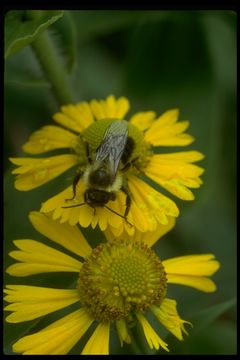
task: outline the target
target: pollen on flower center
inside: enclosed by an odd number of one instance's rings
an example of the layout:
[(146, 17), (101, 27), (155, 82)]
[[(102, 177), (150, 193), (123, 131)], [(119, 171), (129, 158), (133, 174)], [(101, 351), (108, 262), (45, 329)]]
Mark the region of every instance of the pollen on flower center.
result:
[(123, 240), (118, 242), (103, 244), (94, 249), (90, 257), (84, 262), (79, 275), (78, 288), (80, 295), (80, 301), (98, 321), (119, 320), (126, 317), (133, 311), (144, 311), (153, 304), (160, 304), (166, 293), (166, 275), (160, 259), (152, 250), (142, 243), (131, 243)]

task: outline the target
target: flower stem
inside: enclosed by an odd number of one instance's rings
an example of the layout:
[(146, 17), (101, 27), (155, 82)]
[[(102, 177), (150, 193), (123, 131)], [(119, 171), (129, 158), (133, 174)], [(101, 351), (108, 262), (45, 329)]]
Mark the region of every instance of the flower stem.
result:
[(136, 324), (132, 329), (131, 334), (131, 338), (133, 342), (133, 347), (137, 349), (141, 355), (149, 355), (150, 353), (149, 348), (146, 343), (146, 339), (141, 328), (140, 328), (139, 324)]
[[(65, 70), (62, 63), (59, 55), (57, 52), (53, 42), (49, 35), (47, 30), (46, 30), (38, 36), (31, 44), (32, 48), (33, 49), (40, 64), (45, 74), (46, 78), (50, 81), (53, 92), (58, 103), (61, 105), (72, 103), (74, 102), (74, 98), (73, 93), (67, 78)], [(27, 13), (29, 18), (36, 19), (41, 15), (41, 11), (36, 10), (32, 10)]]
[(135, 355), (141, 355), (143, 354), (142, 351), (136, 341), (134, 337), (131, 334), (131, 344), (129, 345), (131, 353)]

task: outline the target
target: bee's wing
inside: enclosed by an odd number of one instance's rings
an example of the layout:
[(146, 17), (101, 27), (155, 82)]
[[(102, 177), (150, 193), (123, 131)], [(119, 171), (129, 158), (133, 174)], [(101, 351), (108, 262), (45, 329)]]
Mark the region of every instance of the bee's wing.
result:
[(124, 151), (128, 135), (128, 123), (124, 120), (117, 120), (112, 123), (107, 129), (103, 140), (97, 151), (96, 156), (96, 161), (103, 162), (107, 157), (109, 160), (109, 165), (112, 172), (115, 175), (117, 171), (120, 160)]

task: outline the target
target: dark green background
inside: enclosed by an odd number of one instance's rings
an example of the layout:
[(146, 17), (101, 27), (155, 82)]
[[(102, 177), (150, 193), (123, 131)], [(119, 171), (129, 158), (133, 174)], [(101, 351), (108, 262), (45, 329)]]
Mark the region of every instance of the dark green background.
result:
[[(181, 213), (174, 230), (157, 243), (155, 249), (161, 258), (165, 258), (197, 253), (214, 253), (221, 264), (221, 268), (214, 278), (218, 287), (217, 293), (206, 294), (190, 288), (174, 285), (170, 286), (168, 296), (177, 298), (179, 312), (183, 318), (193, 322), (194, 330), (188, 327), (189, 335), (182, 343), (170, 336), (166, 337), (172, 354), (236, 354), (236, 314), (231, 301), (236, 295), (236, 123), (236, 13), (229, 11), (66, 11), (64, 16), (49, 28), (64, 61), (74, 65), (69, 77), (73, 87), (76, 101), (87, 101), (93, 99), (104, 98), (110, 94), (128, 97), (131, 103), (130, 115), (138, 111), (153, 110), (160, 114), (168, 109), (179, 108), (181, 120), (190, 120), (189, 132), (197, 139), (190, 147), (169, 148), (168, 151), (199, 150), (207, 156), (200, 164), (206, 169), (203, 179), (204, 183), (200, 190), (195, 190), (196, 200), (190, 203), (175, 199)], [(28, 193), (16, 191), (13, 186), (13, 177), (10, 173), (11, 166), (7, 157), (21, 155), (21, 147), (33, 130), (51, 123), (52, 114), (58, 110), (58, 106), (32, 52), (31, 47), (27, 46), (6, 60), (5, 69), (5, 153), (4, 157), (5, 175), (5, 256), (12, 247), (11, 240), (19, 238), (42, 238), (32, 228), (27, 219), (28, 211), (38, 210), (41, 203), (71, 182), (71, 173)], [(5, 326), (5, 352), (10, 354), (10, 344), (31, 327), (35, 327), (35, 322)], [(60, 277), (44, 276), (38, 283), (39, 276), (21, 280), (6, 278), (6, 284), (49, 284)], [(112, 353), (131, 352), (130, 348), (121, 349), (114, 334), (111, 346)], [(62, 277), (60, 287), (67, 286), (72, 279), (68, 276)], [(6, 256), (5, 266), (13, 262)], [(159, 327), (159, 336), (165, 333)], [(92, 236), (92, 231), (85, 232)]]

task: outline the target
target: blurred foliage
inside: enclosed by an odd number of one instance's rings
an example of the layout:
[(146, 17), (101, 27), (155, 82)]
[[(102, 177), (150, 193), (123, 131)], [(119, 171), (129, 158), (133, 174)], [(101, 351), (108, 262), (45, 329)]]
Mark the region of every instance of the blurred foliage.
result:
[(49, 11), (36, 12), (39, 14), (36, 19), (31, 19), (30, 15), (31, 11), (29, 11), (29, 15), (26, 11), (10, 11), (6, 14), (5, 21), (5, 54), (5, 58), (7, 58), (31, 43), (33, 41), (34, 41), (39, 34), (44, 31), (52, 24), (56, 21), (63, 15), (63, 11), (53, 11), (49, 10)]
[(50, 30), (51, 30), (53, 36), (55, 35), (54, 39), (55, 41), (55, 45), (57, 45), (62, 55), (65, 59), (65, 65), (67, 72), (72, 72), (76, 64), (77, 39), (77, 35), (74, 20), (70, 13), (65, 11), (64, 16), (58, 21), (54, 23)]
[[(195, 191), (196, 199), (189, 203), (174, 199), (182, 210), (175, 229), (153, 247), (162, 259), (194, 253), (214, 253), (221, 263), (221, 268), (214, 278), (218, 287), (217, 293), (205, 294), (190, 288), (172, 285), (168, 290), (168, 297), (177, 299), (179, 311), (182, 317), (194, 323), (194, 329), (188, 328), (189, 335), (183, 343), (168, 335), (171, 353), (178, 354), (236, 354), (236, 313), (232, 300), (236, 294), (236, 107), (236, 14), (231, 11), (99, 11), (66, 11), (61, 19), (49, 28), (69, 71), (76, 99), (86, 101), (95, 98), (103, 98), (110, 94), (127, 96), (131, 103), (131, 114), (138, 111), (153, 110), (159, 113), (172, 108), (179, 108), (181, 120), (190, 119), (190, 132), (197, 140), (187, 148), (158, 149), (169, 152), (196, 149), (207, 155), (201, 164), (206, 170), (203, 176), (204, 184), (201, 189)], [(22, 155), (21, 147), (32, 131), (52, 122), (52, 114), (58, 109), (48, 84), (40, 70), (31, 48), (27, 46), (14, 54), (5, 62), (5, 153), (4, 157), (5, 171), (5, 267), (12, 263), (7, 254), (13, 247), (11, 240), (19, 238), (43, 239), (28, 222), (28, 211), (39, 209), (41, 203), (71, 183), (73, 176), (72, 172), (28, 193), (15, 191), (8, 157)], [(31, 328), (39, 326), (38, 321), (14, 325), (5, 325), (5, 335), (6, 353), (11, 353), (10, 344)], [(131, 353), (132, 349), (127, 346), (121, 349), (116, 336), (111, 343), (112, 353)], [(6, 276), (6, 283), (36, 284), (35, 276), (19, 281)], [(40, 283), (50, 287), (60, 276), (52, 275), (41, 277)], [(91, 229), (82, 229), (92, 245), (101, 239), (100, 231), (93, 238)], [(61, 286), (68, 286), (73, 280), (69, 275), (61, 274)], [(162, 327), (158, 334), (164, 334)]]

